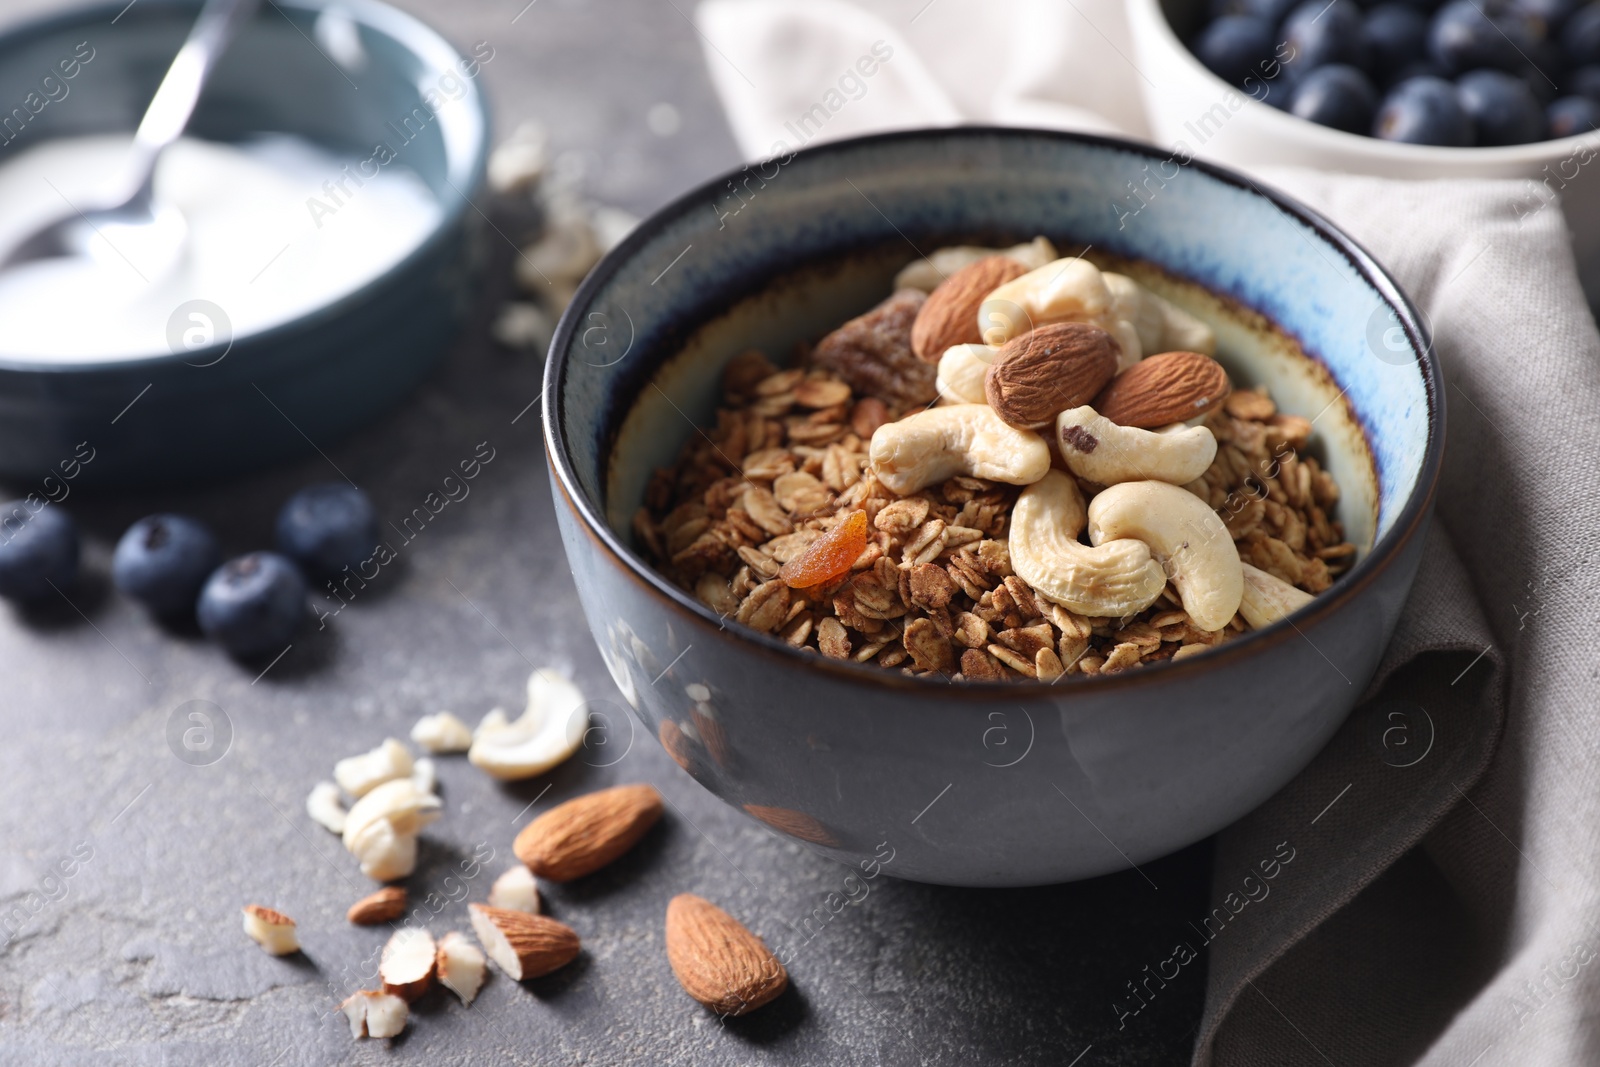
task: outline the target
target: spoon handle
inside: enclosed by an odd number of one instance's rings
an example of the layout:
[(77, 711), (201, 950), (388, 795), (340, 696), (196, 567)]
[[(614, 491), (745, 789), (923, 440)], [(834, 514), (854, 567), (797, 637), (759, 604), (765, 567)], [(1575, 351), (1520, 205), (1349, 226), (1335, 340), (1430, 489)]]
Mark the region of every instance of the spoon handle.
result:
[(260, 0), (207, 0), (193, 27), (154, 95), (136, 131), (130, 164), (129, 179), (133, 202), (149, 203), (154, 169), (161, 152), (180, 137), (187, 125), (208, 76), (239, 29), (255, 11)]

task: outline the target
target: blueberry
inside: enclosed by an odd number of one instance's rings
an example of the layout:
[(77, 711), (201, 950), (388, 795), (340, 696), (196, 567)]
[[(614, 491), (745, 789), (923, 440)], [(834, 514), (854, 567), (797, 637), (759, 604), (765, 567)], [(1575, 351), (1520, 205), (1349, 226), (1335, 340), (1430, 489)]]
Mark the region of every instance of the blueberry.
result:
[(258, 551), (230, 560), (213, 571), (200, 592), (196, 612), (201, 630), (235, 656), (247, 658), (277, 651), (290, 640), (305, 618), (307, 586), (292, 560), (272, 552)]
[(1590, 4), (1575, 12), (1567, 21), (1560, 34), (1560, 43), (1573, 67), (1600, 63), (1600, 4)]
[(312, 575), (323, 578), (335, 576), (346, 567), (353, 569), (372, 556), (380, 540), (378, 519), (370, 500), (363, 491), (346, 483), (326, 483), (301, 489), (286, 502), (278, 515), (276, 529), (278, 548), (286, 555), (300, 563)]
[(1375, 136), (1387, 140), (1410, 143), (1458, 147), (1471, 147), (1475, 138), (1471, 120), (1461, 105), (1454, 85), (1442, 78), (1420, 77), (1402, 82), (1391, 91), (1380, 107), (1373, 131)]
[(1512, 9), (1523, 16), (1537, 21), (1546, 35), (1553, 36), (1580, 5), (1581, 0), (1511, 0)]
[(1526, 83), (1515, 76), (1494, 70), (1477, 70), (1462, 76), (1457, 83), (1458, 96), (1462, 107), (1473, 121), (1478, 145), (1495, 146), (1530, 143), (1545, 139), (1547, 131), (1543, 107)]
[(192, 612), (201, 586), (221, 560), (217, 539), (204, 523), (185, 515), (159, 514), (140, 519), (127, 530), (118, 543), (112, 560), (112, 579), (117, 588), (126, 595), (140, 602), (155, 615), (165, 618), (176, 618)]
[(1232, 85), (1241, 86), (1246, 78), (1258, 72), (1259, 66), (1273, 56), (1274, 36), (1272, 25), (1260, 17), (1236, 15), (1220, 18), (1210, 24), (1195, 42), (1195, 54), (1214, 73)]
[(1211, 18), (1219, 18), (1232, 15), (1246, 15), (1265, 19), (1275, 27), (1300, 0), (1212, 0), (1210, 7)]
[(69, 587), (77, 577), (80, 549), (78, 528), (71, 517), (57, 505), (41, 504), (39, 510), (33, 510), (22, 499), (0, 504), (0, 597), (19, 602), (39, 601)]
[(1600, 65), (1588, 65), (1569, 72), (1566, 78), (1564, 87), (1568, 95), (1585, 96), (1600, 103)]
[(1364, 67), (1368, 60), (1363, 28), (1364, 23), (1360, 9), (1350, 0), (1307, 0), (1291, 12), (1284, 24), (1283, 37), (1294, 50), (1288, 62), (1297, 82), (1315, 68), (1335, 63)]
[(1301, 118), (1347, 132), (1366, 134), (1370, 129), (1378, 101), (1377, 93), (1365, 75), (1358, 69), (1347, 65), (1335, 64), (1318, 68), (1303, 78), (1295, 87), (1289, 108), (1290, 112)]
[(1405, 81), (1419, 77), (1430, 77), (1449, 80), (1449, 74), (1439, 65), (1430, 58), (1424, 58), (1408, 64), (1393, 72), (1386, 82), (1389, 87), (1396, 86)]
[(1428, 19), (1422, 12), (1402, 4), (1390, 2), (1373, 7), (1366, 15), (1363, 22), (1363, 32), (1373, 71), (1382, 77), (1426, 56), (1428, 28)]
[(1453, 0), (1436, 13), (1429, 29), (1429, 48), (1432, 58), (1451, 73), (1486, 67), (1504, 70), (1513, 70), (1524, 59), (1513, 40), (1517, 33), (1508, 31), (1508, 24), (1491, 17), (1475, 0)]
[(1561, 138), (1589, 132), (1600, 128), (1600, 104), (1584, 96), (1568, 96), (1557, 100), (1546, 109), (1551, 138)]

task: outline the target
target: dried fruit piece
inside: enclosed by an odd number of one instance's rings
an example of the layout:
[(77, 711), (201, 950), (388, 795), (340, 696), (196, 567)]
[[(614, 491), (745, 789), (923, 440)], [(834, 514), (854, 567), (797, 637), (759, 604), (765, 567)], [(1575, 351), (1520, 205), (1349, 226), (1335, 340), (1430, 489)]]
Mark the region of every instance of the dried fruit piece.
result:
[(1229, 378), (1221, 365), (1209, 357), (1195, 352), (1169, 352), (1149, 357), (1118, 374), (1093, 400), (1091, 406), (1101, 415), (1120, 425), (1153, 429), (1188, 420), (1209, 412), (1224, 402), (1230, 390)]
[(911, 330), (915, 319), (927, 297), (920, 290), (900, 290), (870, 311), (846, 323), (820, 340), (812, 352), (813, 364), (833, 371), (860, 395), (875, 396), (893, 405), (926, 404), (935, 398), (935, 367), (916, 358), (911, 349)]
[(567, 926), (547, 917), (473, 903), (468, 908), (474, 930), (489, 956), (508, 976), (517, 981), (540, 977), (565, 966), (578, 955), (581, 945), (576, 933)]
[(492, 885), (489, 893), (488, 904), (493, 907), (535, 913), (540, 911), (540, 899), (534, 874), (526, 867), (520, 864), (510, 868), (500, 875)]
[(300, 949), (295, 921), (282, 913), (260, 905), (253, 904), (243, 907), (243, 926), (246, 933), (271, 955), (278, 956), (294, 953)]
[(866, 548), (868, 523), (865, 511), (858, 510), (853, 512), (840, 524), (814, 541), (799, 555), (789, 561), (778, 572), (778, 578), (791, 588), (806, 589), (825, 584), (848, 573), (852, 565)]
[(1040, 326), (1001, 345), (985, 375), (985, 395), (989, 404), (1009, 425), (1030, 430), (1049, 424), (1060, 412), (1080, 407), (1102, 390), (1115, 374), (1121, 347), (1109, 332), (1095, 325), (1073, 321)]
[(410, 1001), (427, 991), (433, 980), (437, 947), (433, 938), (424, 928), (406, 927), (395, 931), (383, 949), (378, 971), (384, 991)]
[(407, 905), (407, 891), (402, 887), (385, 887), (355, 902), (347, 911), (347, 921), (357, 925), (374, 925), (395, 920), (403, 914)]
[(458, 995), (464, 1005), (470, 1005), (483, 983), (486, 971), (485, 955), (460, 932), (451, 931), (438, 940), (435, 967), (440, 984)]
[(396, 1036), (404, 1029), (409, 1013), (409, 1008), (405, 1000), (392, 994), (373, 990), (364, 990), (356, 992), (339, 1006), (349, 1020), (353, 1038), (388, 1038)]
[(537, 818), (515, 836), (513, 853), (539, 877), (562, 883), (592, 872), (612, 862), (633, 846), (660, 818), (664, 806), (660, 794), (649, 784), (635, 784), (600, 790), (563, 803)]
[(926, 362), (937, 362), (947, 349), (955, 345), (983, 343), (977, 313), (985, 297), (1000, 286), (1026, 273), (1028, 268), (1003, 254), (980, 259), (951, 274), (934, 289), (918, 313), (912, 328), (911, 345), (917, 357)]
[(694, 894), (678, 894), (669, 904), (666, 917), (665, 938), (669, 961), (679, 982), (691, 997), (725, 1017), (742, 1015), (774, 1000), (788, 985), (787, 971), (763, 941), (721, 908)]

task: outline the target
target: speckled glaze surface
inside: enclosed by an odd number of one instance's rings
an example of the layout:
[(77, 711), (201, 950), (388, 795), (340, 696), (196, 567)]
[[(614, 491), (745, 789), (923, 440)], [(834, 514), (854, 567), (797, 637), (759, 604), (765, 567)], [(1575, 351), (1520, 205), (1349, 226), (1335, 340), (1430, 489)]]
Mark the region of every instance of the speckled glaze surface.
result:
[[(700, 188), (656, 214), (594, 270), (558, 327), (547, 369), (544, 424), (563, 539), (594, 635), (617, 683), (644, 723), (701, 785), (765, 823), (847, 862), (869, 861), (896, 823), (894, 875), (961, 886), (1031, 885), (1088, 877), (1153, 858), (1205, 837), (1258, 805), (1307, 763), (1347, 715), (1378, 662), (1415, 573), (1443, 447), (1443, 390), (1425, 332), (1400, 290), (1359, 247), (1309, 210), (1220, 169), (1191, 164), (1140, 198), (1131, 192), (1165, 160), (1156, 150), (1114, 140), (1032, 131), (968, 128), (892, 134), (837, 143), (750, 167)], [(1145, 278), (1171, 298), (1218, 320), (1222, 360), (1238, 382), (1266, 381), (1285, 409), (1316, 421), (1314, 441), (1346, 489), (1340, 516), (1364, 551), (1356, 568), (1294, 617), (1200, 656), (1113, 676), (1067, 678), (1053, 686), (948, 684), (820, 658), (731, 625), (653, 572), (633, 550), (626, 525), (651, 467), (666, 463), (712, 409), (721, 364), (752, 344), (779, 355), (882, 299), (896, 267), (948, 243), (1009, 243), (1041, 233), (1064, 245), (1143, 262)], [(937, 823), (919, 818), (934, 803), (945, 807)]]
[[(147, 359), (42, 363), (0, 359), (0, 476), (30, 483), (51, 475), (86, 442), (95, 458), (79, 468), (79, 481), (118, 485), (172, 483), (217, 477), (308, 454), (374, 418), (412, 390), (444, 354), (467, 312), (482, 251), (481, 218), (467, 200), (481, 188), (488, 149), (488, 114), (476, 81), (459, 75), (463, 58), (445, 40), (412, 17), (375, 0), (285, 0), (262, 7), (229, 48), (203, 94), (188, 130), (200, 138), (229, 142), (261, 133), (291, 133), (355, 159), (367, 159), (382, 142), (422, 178), (443, 205), (440, 222), (421, 246), (375, 281), (292, 322), (236, 338), (220, 320), (212, 346)], [(0, 146), (0, 162), (49, 138), (132, 130), (198, 12), (201, 0), (147, 0), (81, 8), (21, 25), (0, 36), (0, 94), (21, 101), (42, 72), (88, 37), (97, 51), (72, 86), (71, 106), (46, 107), (19, 136)], [(324, 13), (335, 9), (360, 50), (341, 64), (308, 48)], [(451, 77), (460, 94), (432, 112), (423, 94), (442, 100), (441, 77)], [(99, 32), (116, 17), (116, 34)]]

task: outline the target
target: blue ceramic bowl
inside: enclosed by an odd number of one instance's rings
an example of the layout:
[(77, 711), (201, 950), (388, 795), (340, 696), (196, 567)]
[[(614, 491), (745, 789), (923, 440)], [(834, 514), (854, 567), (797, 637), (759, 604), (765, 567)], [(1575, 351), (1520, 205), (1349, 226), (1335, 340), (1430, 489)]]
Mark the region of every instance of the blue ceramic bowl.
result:
[[(214, 346), (147, 358), (50, 364), (0, 358), (0, 476), (28, 484), (72, 468), (80, 483), (145, 484), (215, 477), (313, 452), (375, 417), (410, 391), (443, 355), (469, 309), (477, 263), (482, 259), (481, 218), (468, 200), (481, 188), (489, 141), (487, 109), (477, 80), (483, 56), (464, 57), (420, 21), (375, 0), (277, 0), (262, 7), (228, 50), (205, 90), (188, 132), (208, 140), (231, 141), (266, 133), (292, 133), (339, 154), (366, 160), (383, 141), (422, 179), (443, 206), (439, 223), (414, 251), (370, 284), (279, 327), (229, 338), (220, 330)], [(70, 82), (52, 81), (50, 99), (24, 123), (13, 122), (0, 139), (0, 163), (50, 138), (132, 130), (198, 13), (199, 0), (119, 0), (25, 23), (0, 35), (0, 113), (39, 94), (41, 80), (84, 43), (93, 54)], [(92, 463), (63, 467), (92, 452)], [(408, 121), (409, 143), (395, 132)]]
[[(1414, 310), (1378, 263), (1334, 226), (1296, 203), (1221, 169), (1194, 163), (1152, 182), (1165, 157), (1148, 146), (1063, 133), (966, 128), (891, 134), (821, 146), (716, 180), (658, 212), (594, 270), (560, 324), (547, 369), (545, 428), (563, 538), (592, 629), (617, 683), (647, 726), (702, 785), (767, 824), (851, 864), (879, 862), (895, 876), (957, 885), (1027, 885), (1083, 878), (1154, 858), (1205, 837), (1254, 808), (1303, 768), (1343, 721), (1377, 666), (1415, 574), (1440, 465), (1444, 411), (1440, 374)], [(747, 346), (782, 355), (883, 299), (895, 271), (920, 253), (951, 243), (1009, 244), (1040, 234), (1110, 260), (1218, 327), (1220, 357), (1237, 384), (1268, 384), (1282, 409), (1314, 420), (1313, 446), (1343, 488), (1338, 517), (1361, 550), (1359, 562), (1328, 591), (1289, 619), (1200, 655), (1111, 676), (1072, 676), (1056, 684), (952, 684), (823, 658), (729, 624), (653, 571), (634, 548), (628, 526), (652, 467), (666, 465), (714, 409), (721, 366)]]

